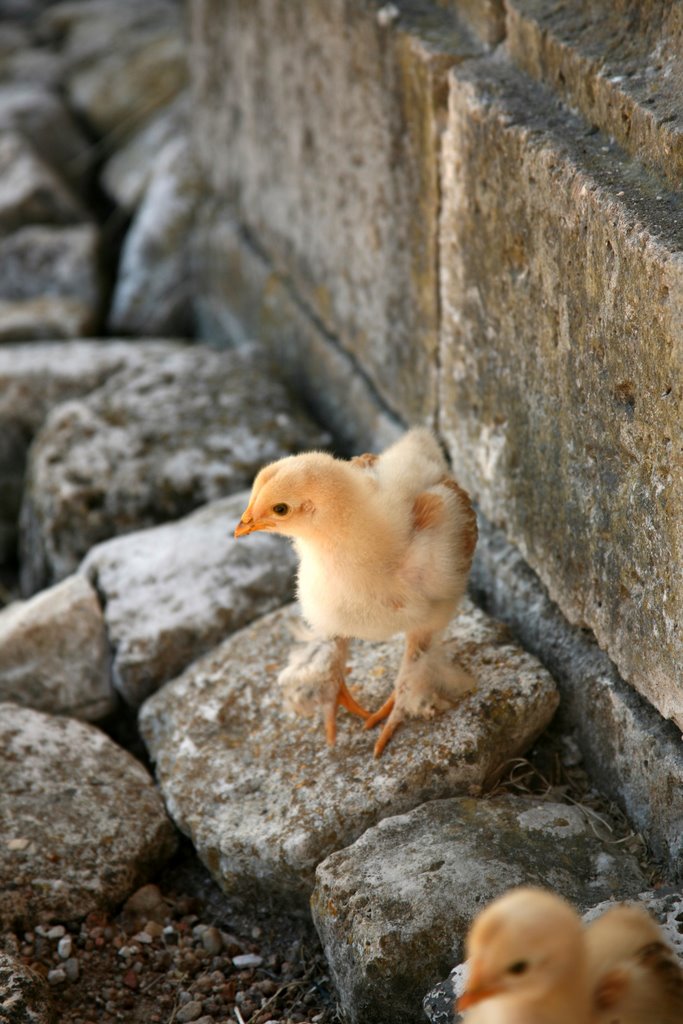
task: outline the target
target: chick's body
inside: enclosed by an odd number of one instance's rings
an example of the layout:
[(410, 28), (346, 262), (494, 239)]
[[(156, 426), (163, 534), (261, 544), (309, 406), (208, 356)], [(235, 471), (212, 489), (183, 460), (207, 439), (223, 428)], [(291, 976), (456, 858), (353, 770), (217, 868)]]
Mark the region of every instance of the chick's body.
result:
[[(364, 455), (347, 462), (318, 451), (290, 457), (266, 467), (256, 477), (249, 505), (234, 534), (238, 537), (256, 530), (273, 530), (292, 538), (299, 557), (298, 592), (303, 614), (318, 638), (337, 638), (338, 661), (328, 674), (335, 680), (332, 690), (346, 695), (338, 701), (367, 718), (342, 685), (347, 638), (382, 641), (398, 633), (406, 633), (406, 651), (391, 699), (365, 723), (370, 726), (388, 718), (374, 751), (379, 755), (403, 716), (435, 714), (473, 685), (470, 678), (446, 659), (434, 642), (453, 616), (464, 593), (477, 535), (476, 517), (468, 496), (452, 478), (435, 438), (426, 429), (412, 429), (380, 456)], [(335, 734), (328, 715), (328, 741), (333, 742)]]

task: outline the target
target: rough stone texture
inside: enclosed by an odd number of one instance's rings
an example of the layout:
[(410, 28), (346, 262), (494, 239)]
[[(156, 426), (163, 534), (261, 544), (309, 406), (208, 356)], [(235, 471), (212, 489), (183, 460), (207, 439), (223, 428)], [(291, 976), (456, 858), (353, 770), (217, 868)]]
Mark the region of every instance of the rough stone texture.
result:
[[(34, 82), (28, 83), (8, 83), (0, 85), (0, 129), (18, 132), (24, 136), (48, 165), (54, 168), (77, 189), (83, 186), (93, 159), (90, 145), (64, 104), (54, 92)], [(41, 49), (42, 61), (49, 60), (49, 55)]]
[(559, 713), (562, 725), (577, 734), (586, 764), (603, 791), (625, 809), (632, 823), (646, 838), (655, 856), (664, 864), (671, 877), (683, 880), (683, 749), (679, 729), (667, 722), (620, 678), (614, 666), (586, 632), (570, 627), (518, 550), (507, 543), (501, 531), (496, 530), (479, 515), (479, 539), (471, 576), (472, 591), (490, 614), (506, 622), (527, 649), (538, 657), (556, 679), (562, 695)]
[(683, 173), (683, 115), (680, 98), (683, 87), (683, 64), (680, 57), (683, 40), (683, 10), (680, 4), (659, 0), (582, 0), (569, 4), (556, 0), (507, 0), (507, 48), (513, 60), (528, 73), (552, 86), (574, 108), (578, 108), (589, 123), (597, 126), (608, 136), (614, 137), (628, 152), (666, 178), (674, 188), (679, 189)]
[(4, 823), (0, 849), (0, 921), (3, 926), (24, 931), (40, 920), (77, 920), (95, 909), (110, 907), (122, 901), (174, 852), (175, 834), (149, 776), (141, 764), (94, 727), (69, 718), (55, 717), (7, 703), (0, 706), (0, 814)]
[(134, 211), (140, 203), (150, 182), (154, 176), (157, 158), (168, 142), (180, 135), (186, 135), (189, 106), (187, 94), (183, 93), (173, 103), (154, 113), (128, 141), (111, 156), (102, 169), (100, 180), (104, 189), (122, 208), (129, 212)]
[(78, 0), (50, 5), (39, 20), (43, 38), (59, 43), (64, 64), (64, 75), (71, 106), (86, 119), (98, 134), (120, 138), (130, 133), (156, 109), (170, 101), (186, 82), (186, 47), (181, 28), (181, 6), (171, 0), (147, 0), (143, 5), (136, 0), (119, 0), (115, 3), (103, 3), (98, 0)]
[(85, 224), (74, 227), (32, 226), (23, 227), (0, 240), (0, 341), (80, 337), (94, 332), (97, 326), (100, 297), (98, 266), (98, 231), (93, 225)]
[(250, 486), (260, 466), (305, 447), (316, 448), (328, 440), (295, 404), (275, 376), (264, 353), (255, 347), (220, 353), (204, 346), (193, 346), (170, 355), (158, 364), (124, 370), (85, 399), (64, 404), (53, 412), (31, 448), (21, 520), (22, 588), (26, 594), (70, 573), (93, 545), (110, 537), (181, 516), (202, 504)]
[(63, 342), (8, 344), (0, 346), (0, 564), (14, 557), (17, 538), (17, 527), (29, 444), (51, 409), (61, 402), (86, 394), (100, 385), (114, 373), (124, 367), (139, 366), (147, 360), (158, 363), (180, 346), (174, 343), (159, 341), (146, 341), (135, 344), (119, 341), (79, 340)]
[[(363, 730), (361, 721), (340, 710), (336, 748), (326, 748), (322, 723), (287, 717), (276, 681), (293, 643), (291, 629), (298, 613), (294, 605), (267, 617), (235, 635), (149, 699), (140, 711), (140, 728), (156, 766), (156, 773), (172, 817), (191, 840), (220, 885), (236, 899), (268, 898), (300, 906), (311, 892), (315, 867), (327, 854), (348, 844), (383, 817), (405, 811), (429, 799), (459, 793), (479, 793), (493, 782), (506, 762), (531, 744), (553, 715), (557, 701), (553, 680), (526, 654), (509, 642), (506, 631), (469, 605), (453, 623), (451, 651), (479, 682), (479, 690), (453, 709), (430, 721), (412, 721), (399, 730), (380, 760), (372, 759), (374, 736)], [(352, 646), (350, 684), (358, 684), (357, 699), (367, 707), (378, 707), (388, 695), (401, 658), (401, 639), (382, 644), (359, 643)]]
[(491, 48), (500, 43), (505, 37), (505, 8), (503, 0), (434, 0), (438, 5), (453, 11), (467, 23), (472, 28), (487, 47)]
[(399, 18), (379, 17), (381, 3), (370, 0), (302, 0), (276, 5), (264, 0), (201, 0), (191, 5), (193, 86), (196, 100), (193, 122), (207, 183), (219, 199), (234, 199), (239, 217), (323, 328), (339, 338), (343, 348), (357, 360), (390, 407), (413, 419), (433, 416), (435, 407), (438, 298), (436, 238), (439, 203), (438, 173), (439, 117), (444, 101), (445, 71), (450, 64), (483, 49), (475, 36), (457, 25), (454, 13), (425, 3), (402, 4)]
[(196, 313), (200, 332), (207, 338), (226, 338), (236, 343), (245, 343), (249, 337), (256, 337), (277, 357), (279, 366), (295, 391), (302, 394), (307, 404), (334, 432), (335, 437), (348, 452), (381, 451), (395, 441), (404, 429), (383, 407), (370, 383), (354, 361), (304, 312), (283, 280), (240, 232), (225, 205), (211, 202), (204, 204), (195, 229), (194, 276), (201, 284), (201, 293), (196, 299)]
[(51, 1002), (48, 985), (42, 976), (26, 967), (22, 962), (6, 953), (0, 951), (0, 1019), (7, 1024), (56, 1024), (56, 1018)]
[(34, 151), (33, 147), (16, 132), (0, 131), (0, 232), (4, 233), (12, 231), (28, 223), (73, 224), (87, 219), (84, 210), (71, 192), (56, 173), (51, 170)]
[(263, 535), (253, 544), (237, 543), (231, 533), (248, 503), (249, 490), (210, 504), (178, 522), (127, 535), (94, 547), (80, 569), (93, 581), (103, 601), (108, 634), (114, 650), (113, 677), (116, 688), (130, 705), (137, 706), (162, 684), (178, 675), (192, 660), (247, 623), (273, 609), (291, 597), (296, 559), (290, 546), (277, 537)]
[(170, 141), (158, 155), (152, 179), (143, 200), (124, 241), (109, 319), (109, 331), (137, 334), (192, 333), (192, 285), (189, 263), (189, 240), (202, 187), (195, 160), (185, 138), (181, 137)]
[(102, 717), (112, 710), (114, 704), (109, 672), (109, 652), (104, 620), (96, 593), (86, 579), (80, 576), (72, 576), (54, 587), (41, 592), (29, 601), (13, 603), (0, 612), (0, 699), (54, 713), (93, 720)]
[(348, 1020), (353, 1024), (371, 1020), (377, 1024), (420, 1024), (424, 993), (463, 956), (464, 938), (474, 917), (486, 903), (516, 884), (537, 884), (555, 889), (585, 910), (603, 897), (635, 895), (644, 884), (638, 863), (615, 844), (609, 848), (596, 838), (589, 821), (577, 807), (506, 795), (487, 801), (464, 799), (433, 801), (401, 816), (386, 819), (351, 846), (332, 855), (318, 867), (311, 905), (315, 922)]
[(486, 516), (506, 530), (572, 623), (588, 625), (625, 677), (665, 715), (683, 725), (682, 646), (683, 477), (680, 455), (683, 414), (683, 353), (680, 327), (683, 316), (683, 198), (663, 189), (641, 168), (555, 103), (550, 95), (498, 61), (480, 61), (450, 72), (450, 115), (443, 148), (441, 427), (468, 490), (477, 497)]
[[(683, 939), (679, 925), (683, 915), (683, 900), (680, 894), (670, 893), (663, 895), (659, 892), (645, 892), (628, 901), (641, 904), (657, 919), (667, 940), (677, 953), (683, 964)], [(423, 1007), (426, 1016), (432, 1024), (455, 1024), (466, 1019), (454, 1011), (454, 1000), (464, 992), (466, 985), (466, 963), (461, 963), (454, 968), (447, 979), (435, 987), (424, 1000)], [(618, 901), (608, 900), (597, 905), (583, 915), (584, 922), (588, 923), (600, 916)]]

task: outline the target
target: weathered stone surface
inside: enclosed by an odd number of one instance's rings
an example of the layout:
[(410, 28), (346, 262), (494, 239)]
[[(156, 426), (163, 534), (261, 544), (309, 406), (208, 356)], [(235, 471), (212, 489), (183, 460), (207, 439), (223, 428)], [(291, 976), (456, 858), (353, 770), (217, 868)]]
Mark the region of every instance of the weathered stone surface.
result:
[(251, 337), (258, 338), (273, 354), (291, 386), (305, 398), (306, 403), (333, 432), (340, 444), (350, 452), (383, 450), (396, 440), (404, 428), (386, 411), (364, 374), (359, 373), (357, 365), (301, 308), (282, 279), (241, 233), (224, 204), (204, 203), (194, 231), (195, 251), (193, 255), (194, 275), (201, 290), (195, 302), (200, 332), (207, 338), (222, 338), (241, 344)]
[[(293, 643), (290, 631), (298, 611), (292, 606), (267, 617), (235, 635), (149, 699), (141, 710), (140, 725), (171, 815), (193, 843), (221, 886), (235, 898), (264, 897), (300, 905), (310, 894), (315, 866), (331, 852), (345, 846), (382, 817), (405, 811), (428, 799), (459, 793), (479, 793), (494, 780), (507, 760), (529, 746), (552, 716), (557, 700), (552, 678), (508, 639), (506, 632), (469, 605), (453, 623), (451, 651), (479, 682), (479, 690), (455, 708), (428, 722), (412, 721), (398, 732), (380, 760), (372, 759), (373, 736), (362, 729), (362, 722), (340, 711), (338, 718), (339, 735), (335, 749), (326, 748), (321, 723), (287, 717), (276, 681)], [(382, 644), (357, 643), (350, 652), (351, 684), (358, 684), (357, 700), (369, 707), (379, 706), (387, 696), (400, 662), (401, 639)]]
[(4, 927), (27, 929), (40, 920), (75, 920), (94, 910), (118, 904), (137, 887), (173, 852), (176, 837), (159, 796), (143, 766), (94, 727), (70, 718), (55, 717), (7, 703), (0, 706), (0, 812), (3, 822), (3, 836), (0, 845), (0, 921)]
[[(683, 900), (679, 894), (670, 893), (665, 896), (655, 891), (641, 893), (627, 901), (642, 905), (659, 923), (667, 940), (676, 951), (683, 962), (683, 938), (680, 931), (680, 916), (683, 912)], [(463, 962), (454, 968), (447, 979), (435, 987), (425, 998), (423, 1006), (425, 1014), (432, 1024), (455, 1024), (466, 1019), (454, 1012), (454, 998), (459, 996), (464, 992), (466, 985), (466, 966)], [(596, 905), (582, 916), (585, 923), (591, 922), (619, 901), (609, 900)]]
[(518, 545), (571, 622), (589, 626), (624, 676), (666, 716), (683, 725), (682, 640), (683, 475), (680, 460), (683, 407), (683, 350), (680, 327), (683, 316), (683, 198), (666, 190), (572, 115), (553, 104), (551, 96), (500, 62), (481, 61), (451, 72), (450, 114), (444, 141), (442, 271), (441, 426), (466, 487), (479, 499), (483, 512)]
[(418, 1024), (423, 1018), (421, 1004), (426, 991), (462, 957), (464, 941), (470, 923), (485, 904), (515, 884), (534, 884), (553, 888), (584, 909), (604, 897), (634, 895), (642, 888), (643, 878), (636, 860), (616, 846), (607, 847), (597, 839), (585, 815), (577, 807), (504, 795), (487, 801), (459, 799), (433, 801), (399, 817), (387, 818), (346, 849), (332, 855), (318, 867), (311, 905), (314, 918), (347, 1018), (354, 1024), (370, 1020), (379, 1024)]
[(291, 548), (279, 538), (264, 535), (254, 544), (237, 544), (231, 533), (248, 503), (248, 490), (210, 504), (182, 520), (108, 541), (93, 548), (80, 569), (92, 580), (102, 598), (109, 637), (114, 651), (113, 682), (128, 703), (136, 707), (159, 686), (178, 675), (190, 662), (236, 630), (283, 603), (291, 596), (296, 558)]
[(45, 711), (93, 720), (102, 717), (114, 708), (109, 669), (109, 652), (104, 620), (96, 592), (83, 576), (73, 576), (25, 602), (15, 602), (0, 612), (0, 701), (8, 701)]
[(0, 341), (78, 337), (93, 333), (97, 325), (100, 290), (97, 261), (98, 233), (94, 225), (84, 224), (73, 227), (29, 226), (18, 230), (0, 240)]
[(192, 283), (189, 264), (189, 239), (202, 186), (195, 160), (185, 137), (172, 139), (157, 157), (153, 176), (143, 201), (126, 236), (122, 251), (109, 319), (109, 331), (137, 334), (192, 333)]
[[(26, 138), (46, 163), (57, 170), (68, 182), (77, 187), (82, 187), (92, 162), (93, 157), (90, 145), (61, 99), (49, 89), (36, 83), (35, 79), (28, 83), (9, 83), (0, 85), (0, 129), (19, 132)], [(41, 54), (44, 61), (49, 60), (49, 55), (43, 50)]]
[(27, 967), (20, 961), (7, 953), (0, 951), (0, 1018), (7, 1024), (55, 1024), (56, 1018), (51, 1002), (48, 985), (43, 977)]
[(424, 3), (402, 10), (397, 18), (378, 17), (379, 3), (363, 0), (303, 0), (275, 6), (266, 0), (201, 0), (191, 6), (195, 97), (194, 126), (207, 181), (220, 199), (236, 198), (237, 214), (318, 321), (358, 360), (389, 406), (411, 419), (434, 416), (435, 406), (438, 296), (436, 238), (439, 203), (438, 172), (439, 116), (443, 105), (446, 67), (481, 50), (481, 44), (469, 31), (457, 27), (455, 13)]
[(91, 546), (110, 537), (179, 517), (206, 502), (249, 487), (259, 467), (304, 447), (316, 448), (327, 440), (295, 403), (274, 375), (263, 352), (255, 347), (220, 353), (205, 346), (193, 346), (171, 354), (157, 365), (126, 369), (84, 400), (70, 402), (55, 410), (31, 448), (21, 520), (22, 588), (26, 594), (73, 571)]
[(477, 599), (491, 615), (506, 622), (524, 646), (544, 663), (558, 683), (562, 696), (559, 713), (562, 726), (576, 733), (588, 768), (603, 792), (623, 807), (632, 823), (645, 837), (656, 858), (668, 866), (671, 877), (683, 880), (683, 747), (678, 727), (666, 721), (620, 678), (613, 664), (586, 632), (569, 625), (519, 551), (506, 542), (503, 534), (479, 515), (479, 539), (470, 581)]
[(42, 36), (59, 42), (65, 67), (64, 72), (70, 103), (99, 134), (113, 134), (120, 137), (129, 133), (157, 108), (169, 102), (186, 82), (185, 44), (181, 27), (181, 6), (171, 0), (147, 0), (143, 5), (134, 0), (118, 0), (108, 3), (97, 0), (78, 0), (51, 5), (40, 18)]
[(9, 232), (29, 223), (72, 224), (86, 219), (85, 211), (65, 184), (37, 155), (31, 146), (16, 132), (0, 131), (0, 232)]
[(93, 339), (61, 342), (10, 344), (0, 346), (0, 564), (15, 555), (19, 512), (23, 487), (28, 446), (50, 410), (61, 402), (83, 395), (103, 384), (106, 379), (123, 367), (140, 366), (147, 360), (156, 364), (180, 347), (176, 343), (157, 341), (141, 341), (135, 344), (119, 340), (102, 341)]
[(680, 102), (683, 85), (683, 65), (680, 58), (683, 39), (683, 11), (679, 5), (655, 0), (634, 3), (629, 0), (578, 0), (570, 5), (557, 0), (507, 0), (507, 48), (513, 60), (528, 73), (552, 86), (574, 108), (578, 108), (587, 121), (618, 141), (630, 153), (664, 177), (678, 190), (683, 174), (683, 113)]
[(123, 209), (132, 212), (138, 207), (154, 175), (158, 156), (170, 141), (179, 136), (187, 134), (189, 105), (188, 96), (184, 93), (172, 103), (152, 115), (128, 141), (111, 156), (102, 169), (100, 180), (105, 190)]

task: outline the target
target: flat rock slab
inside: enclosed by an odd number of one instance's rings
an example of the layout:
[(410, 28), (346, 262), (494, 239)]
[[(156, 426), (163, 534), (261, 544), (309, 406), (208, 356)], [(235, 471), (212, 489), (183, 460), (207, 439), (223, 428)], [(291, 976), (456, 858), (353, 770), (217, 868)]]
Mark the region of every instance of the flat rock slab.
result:
[(51, 1002), (48, 986), (44, 978), (7, 953), (0, 951), (0, 1020), (7, 1024), (54, 1024), (56, 1017)]
[(93, 545), (110, 537), (178, 518), (202, 504), (247, 488), (262, 465), (306, 447), (316, 447), (328, 440), (294, 402), (258, 349), (250, 347), (220, 352), (198, 344), (172, 354), (155, 364), (123, 371), (82, 401), (73, 401), (55, 410), (33, 444), (28, 468), (26, 492), (22, 512), (22, 589), (27, 594), (72, 572)]
[(0, 700), (13, 702), (40, 710), (94, 720), (103, 717), (113, 709), (115, 701), (110, 681), (108, 644), (104, 620), (96, 591), (83, 576), (74, 575), (25, 602), (17, 601), (0, 612)]
[[(640, 894), (628, 902), (642, 905), (659, 923), (666, 939), (675, 951), (683, 965), (683, 936), (680, 923), (683, 919), (683, 897), (681, 893), (648, 891)], [(435, 987), (426, 997), (423, 1004), (423, 1010), (431, 1024), (457, 1024), (466, 1019), (455, 1011), (454, 1002), (464, 991), (466, 986), (466, 964), (463, 962), (454, 968), (447, 979)], [(620, 901), (613, 900), (603, 901), (583, 915), (583, 921), (587, 924), (594, 920)]]
[(162, 684), (178, 675), (191, 661), (240, 628), (291, 598), (296, 559), (290, 546), (279, 538), (263, 534), (252, 544), (237, 543), (231, 532), (248, 504), (248, 490), (206, 506), (182, 520), (108, 541), (93, 548), (80, 569), (92, 580), (102, 598), (109, 637), (114, 651), (113, 682), (128, 704), (138, 706)]
[(509, 795), (486, 800), (458, 799), (432, 801), (407, 814), (384, 820), (348, 848), (334, 854), (319, 866), (311, 904), (314, 918), (347, 1019), (353, 1024), (371, 1020), (376, 1024), (416, 1024), (424, 1020), (421, 1001), (437, 979), (463, 958), (464, 940), (471, 922), (485, 904), (514, 885), (531, 884), (552, 888), (583, 909), (606, 897), (635, 895), (644, 884), (637, 861), (614, 845), (607, 847), (595, 835), (587, 818), (577, 807)]
[(3, 823), (0, 844), (0, 925), (24, 931), (40, 921), (80, 919), (95, 909), (108, 908), (124, 900), (172, 854), (176, 843), (175, 833), (151, 779), (141, 764), (96, 728), (69, 718), (51, 716), (5, 702), (0, 705), (0, 819)]
[[(344, 847), (384, 817), (405, 811), (429, 799), (462, 793), (479, 793), (496, 778), (503, 764), (526, 749), (551, 718), (558, 700), (553, 680), (540, 664), (511, 642), (507, 630), (468, 604), (452, 626), (452, 652), (480, 683), (478, 692), (465, 698), (457, 708), (429, 721), (412, 721), (400, 729), (379, 761), (371, 756), (375, 736), (363, 730), (360, 720), (339, 711), (337, 747), (328, 750), (320, 722), (288, 718), (276, 680), (293, 644), (290, 628), (299, 620), (296, 605), (274, 613), (232, 637), (151, 698), (141, 709), (140, 727), (156, 766), (157, 776), (171, 815), (192, 841), (219, 884), (236, 899), (267, 898), (292, 905), (305, 905), (312, 890), (316, 865), (333, 851)], [(385, 644), (352, 644), (350, 685), (357, 684), (356, 699), (373, 709), (388, 696), (402, 654), (401, 638)]]

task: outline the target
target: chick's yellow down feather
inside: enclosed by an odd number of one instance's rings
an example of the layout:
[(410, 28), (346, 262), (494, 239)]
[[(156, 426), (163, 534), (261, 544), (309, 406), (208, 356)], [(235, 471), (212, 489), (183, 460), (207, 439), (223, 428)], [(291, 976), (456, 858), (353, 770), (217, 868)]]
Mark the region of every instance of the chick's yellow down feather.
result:
[[(380, 641), (401, 633), (406, 634), (406, 651), (392, 696), (378, 712), (366, 720), (369, 726), (388, 718), (374, 751), (379, 755), (402, 718), (412, 715), (428, 716), (440, 710), (472, 685), (472, 679), (445, 658), (434, 641), (452, 618), (465, 591), (477, 536), (476, 518), (469, 498), (452, 477), (436, 440), (428, 430), (417, 427), (380, 455), (363, 455), (346, 462), (319, 451), (286, 458), (263, 468), (255, 479), (248, 507), (234, 533), (239, 537), (257, 530), (275, 531), (292, 539), (299, 556), (298, 594), (304, 616), (318, 637), (336, 638), (338, 662), (330, 674), (340, 680), (349, 637)], [(341, 682), (338, 702), (366, 717)], [(328, 715), (328, 739), (334, 733)]]
[(489, 905), (476, 919), (467, 938), (469, 973), (466, 991), (457, 1002), (457, 1009), (465, 1013), (466, 1024), (681, 1024), (683, 1020), (683, 970), (655, 921), (640, 907), (617, 905), (584, 929), (575, 909), (554, 894), (540, 889), (521, 888), (512, 890)]

